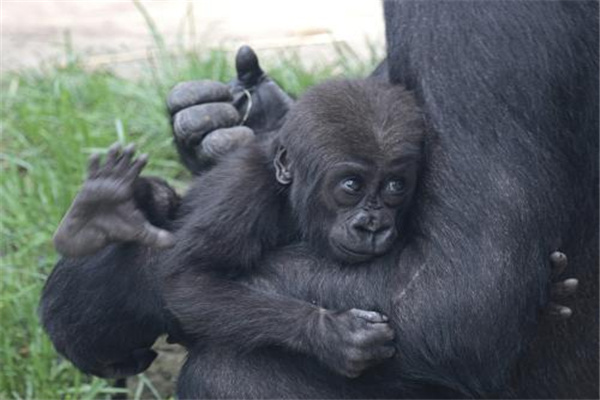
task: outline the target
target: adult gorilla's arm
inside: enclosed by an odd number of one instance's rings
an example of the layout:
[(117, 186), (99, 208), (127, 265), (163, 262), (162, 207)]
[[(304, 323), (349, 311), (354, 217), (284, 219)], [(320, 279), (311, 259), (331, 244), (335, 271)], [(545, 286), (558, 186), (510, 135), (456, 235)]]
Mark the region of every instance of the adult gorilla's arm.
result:
[[(546, 256), (558, 247), (570, 255), (573, 274), (592, 286), (597, 285), (598, 233), (598, 38), (598, 2), (451, 2), (389, 1), (385, 3), (390, 78), (417, 92), (435, 133), (415, 223), (423, 233), (417, 244), (403, 252), (400, 264), (404, 268), (413, 266), (396, 298), (400, 328), (396, 339), (403, 362), (402, 381), (453, 388), (466, 396), (516, 396), (553, 397), (579, 390), (597, 395), (597, 346), (598, 334), (597, 287), (588, 289), (576, 306), (578, 323), (538, 331), (538, 309), (547, 299), (548, 266)], [(527, 370), (527, 381), (515, 379), (517, 369)], [(545, 349), (533, 359), (531, 347)]]

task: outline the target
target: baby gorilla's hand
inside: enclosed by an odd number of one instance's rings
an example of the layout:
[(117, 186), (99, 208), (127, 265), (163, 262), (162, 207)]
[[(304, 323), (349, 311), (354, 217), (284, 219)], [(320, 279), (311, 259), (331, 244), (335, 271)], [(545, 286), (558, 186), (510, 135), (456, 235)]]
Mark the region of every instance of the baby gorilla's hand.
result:
[(315, 355), (333, 370), (342, 375), (352, 378), (358, 377), (367, 369), (395, 355), (395, 349), (393, 344), (394, 332), (388, 323), (388, 318), (377, 312), (352, 309), (344, 312), (336, 312), (322, 311), (317, 330), (318, 343), (315, 349)]
[(173, 118), (173, 128), (175, 141), (181, 151), (186, 151), (200, 160), (213, 160), (241, 145), (254, 136), (252, 130), (243, 126), (236, 126), (241, 122), (241, 118), (235, 107), (231, 104), (233, 97), (228, 86), (220, 82), (208, 81), (188, 81), (176, 85), (169, 94), (167, 105)]
[(201, 173), (215, 163), (219, 158), (235, 149), (245, 145), (257, 134), (274, 131), (280, 127), (293, 101), (261, 68), (257, 56), (249, 46), (242, 46), (236, 56), (237, 77), (228, 84), (212, 81), (189, 81), (180, 83), (173, 88), (167, 99), (167, 106), (172, 119), (174, 139), (179, 153), (187, 168), (196, 173)]
[(133, 159), (135, 148), (131, 145), (123, 149), (117, 143), (109, 149), (105, 163), (101, 166), (99, 154), (93, 155), (90, 160), (87, 179), (61, 223), (54, 237), (54, 243), (58, 252), (67, 257), (81, 257), (95, 253), (112, 241), (135, 241), (148, 246), (159, 247), (171, 246), (175, 241), (170, 232), (152, 226), (134, 202), (134, 184), (147, 161), (147, 156), (143, 155), (137, 159)]

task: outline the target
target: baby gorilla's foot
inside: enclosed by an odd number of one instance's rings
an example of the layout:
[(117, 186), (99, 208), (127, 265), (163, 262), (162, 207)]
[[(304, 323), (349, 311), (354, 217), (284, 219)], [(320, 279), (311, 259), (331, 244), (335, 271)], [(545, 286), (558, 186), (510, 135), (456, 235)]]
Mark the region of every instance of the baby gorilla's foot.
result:
[(116, 143), (109, 149), (105, 163), (101, 164), (99, 155), (93, 155), (90, 159), (87, 178), (56, 232), (53, 241), (58, 252), (69, 257), (79, 257), (93, 254), (111, 242), (118, 241), (135, 241), (148, 246), (161, 247), (171, 246), (174, 242), (173, 237), (168, 231), (160, 230), (149, 223), (134, 201), (134, 183), (147, 162), (147, 155), (134, 159), (135, 148), (132, 144), (123, 149)]
[(395, 354), (395, 348), (392, 342), (394, 337), (394, 331), (389, 325), (387, 317), (377, 312), (353, 309), (340, 313), (334, 313), (326, 311), (321, 313), (318, 329), (319, 340), (315, 350), (317, 357), (323, 362), (339, 374), (352, 378), (360, 376), (365, 370), (390, 358)]

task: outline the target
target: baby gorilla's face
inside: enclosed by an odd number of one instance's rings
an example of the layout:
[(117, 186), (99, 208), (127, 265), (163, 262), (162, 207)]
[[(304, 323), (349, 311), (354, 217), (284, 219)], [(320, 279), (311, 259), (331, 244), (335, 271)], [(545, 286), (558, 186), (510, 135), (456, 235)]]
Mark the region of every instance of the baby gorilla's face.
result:
[(417, 183), (417, 175), (424, 148), (425, 129), (421, 113), (412, 94), (401, 87), (373, 80), (341, 80), (328, 82), (311, 88), (292, 108), (280, 133), (281, 147), (275, 161), (277, 180), (282, 184), (291, 185), (290, 201), (303, 237), (317, 250), (340, 261), (352, 263), (362, 262), (389, 252), (397, 242), (402, 217), (409, 206)]
[(353, 263), (365, 261), (384, 254), (391, 250), (397, 238), (402, 216), (407, 209), (415, 189), (418, 167), (417, 162), (399, 159), (391, 162), (350, 161), (337, 163), (326, 173), (321, 190), (322, 195), (320, 201), (330, 211), (328, 215), (334, 215), (327, 233), (328, 245), (333, 256), (341, 261)]

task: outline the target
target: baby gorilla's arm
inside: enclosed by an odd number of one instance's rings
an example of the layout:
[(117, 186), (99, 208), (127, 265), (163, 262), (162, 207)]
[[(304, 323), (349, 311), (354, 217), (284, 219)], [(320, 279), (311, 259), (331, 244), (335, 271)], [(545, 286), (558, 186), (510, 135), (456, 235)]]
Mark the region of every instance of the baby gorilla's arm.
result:
[[(390, 326), (387, 317), (377, 312), (354, 309), (339, 312), (325, 309), (304, 301), (282, 294), (257, 290), (231, 279), (216, 277), (208, 273), (189, 270), (170, 277), (167, 281), (166, 299), (169, 311), (176, 317), (187, 338), (192, 338), (204, 345), (219, 344), (245, 352), (264, 346), (277, 346), (313, 357), (338, 374), (353, 378), (362, 374), (365, 370), (378, 364), (393, 356), (395, 352), (393, 344), (394, 332)], [(288, 259), (290, 263), (307, 261)]]
[[(263, 346), (279, 346), (315, 357), (335, 371), (346, 376), (357, 376), (364, 369), (392, 356), (394, 350), (390, 343), (394, 335), (386, 318), (378, 313), (360, 310), (330, 311), (282, 293), (255, 290), (240, 281), (259, 273), (266, 252), (282, 246), (294, 223), (287, 214), (287, 194), (275, 179), (269, 156), (256, 142), (230, 156), (200, 177), (184, 199), (182, 207), (186, 216), (175, 233), (177, 239), (174, 248), (164, 252), (160, 264), (167, 269), (163, 291), (167, 308), (177, 319), (188, 341), (198, 341), (204, 345), (215, 343), (246, 351)], [(302, 258), (288, 259), (290, 263), (306, 261)], [(333, 268), (323, 261), (322, 268)]]
[(112, 242), (122, 242), (133, 241), (151, 247), (168, 247), (173, 245), (173, 236), (168, 231), (152, 226), (148, 220), (166, 223), (179, 203), (179, 197), (165, 182), (157, 178), (140, 178), (139, 174), (147, 162), (147, 156), (143, 155), (137, 159), (133, 159), (135, 149), (133, 144), (123, 149), (115, 143), (109, 150), (105, 162), (101, 165), (99, 155), (91, 156), (87, 178), (57, 230), (54, 237), (54, 243), (58, 252), (67, 257), (80, 257), (93, 254)]

